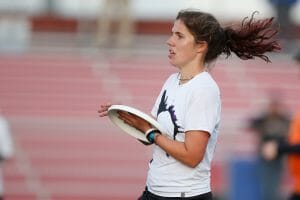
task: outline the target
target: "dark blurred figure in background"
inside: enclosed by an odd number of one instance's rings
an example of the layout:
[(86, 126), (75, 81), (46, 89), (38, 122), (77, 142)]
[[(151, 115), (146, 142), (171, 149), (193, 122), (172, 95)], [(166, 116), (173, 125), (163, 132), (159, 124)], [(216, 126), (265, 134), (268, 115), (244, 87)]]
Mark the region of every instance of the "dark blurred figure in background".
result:
[[(133, 39), (134, 27), (134, 23), (133, 19), (131, 15), (131, 0), (103, 0), (103, 7), (99, 15), (97, 27), (96, 40), (98, 46), (107, 46), (111, 44), (115, 40), (117, 47), (127, 47), (131, 45)], [(116, 29), (116, 38), (111, 38), (115, 35), (113, 33)]]
[(292, 181), (292, 193), (289, 198), (289, 200), (300, 200), (300, 109), (297, 114), (294, 117), (291, 123), (289, 134), (288, 141), (287, 143), (278, 143), (274, 141), (270, 141), (265, 144), (262, 150), (263, 157), (271, 162), (282, 156), (284, 154), (288, 154), (288, 168)]
[[(290, 125), (289, 135), (288, 140), (286, 143), (278, 143), (274, 141), (267, 142), (264, 146), (262, 150), (263, 157), (267, 160), (271, 161), (276, 159), (284, 154), (288, 154), (288, 169), (291, 176), (292, 182), (292, 193), (290, 196), (289, 200), (300, 200), (300, 110), (298, 110), (298, 111), (295, 116), (294, 116)], [(300, 66), (300, 52), (299, 54), (295, 56), (295, 58), (299, 66)], [(300, 69), (299, 71), (299, 79), (300, 77)]]
[[(11, 158), (13, 154), (13, 143), (11, 138), (9, 125), (6, 119), (2, 116), (1, 115), (1, 110), (0, 112), (0, 170), (5, 161)], [(0, 173), (0, 200), (4, 200), (4, 185), (1, 170)]]
[(288, 157), (288, 161), (289, 171), (292, 177), (293, 183), (293, 192), (291, 197), (290, 200), (300, 200), (300, 111), (298, 111), (298, 112), (295, 116), (292, 122), (289, 137), (289, 145), (287, 145), (284, 149), (283, 147), (279, 148), (279, 153), (284, 151), (290, 153)]
[(300, 200), (300, 111), (299, 111), (292, 120), (289, 133), (289, 138), (287, 142), (288, 143), (278, 143), (274, 141), (272, 141), (266, 142), (262, 149), (262, 154), (265, 159), (270, 161), (274, 160), (278, 157), (282, 156), (284, 154), (288, 154), (288, 169), (291, 176), (292, 182), (292, 193), (289, 199), (290, 200)]
[[(286, 145), (279, 145), (279, 150), (278, 148), (279, 155), (281, 152), (285, 153), (289, 153), (288, 159), (288, 163), (289, 171), (291, 175), (293, 182), (293, 191), (290, 200), (300, 200), (300, 109), (298, 109), (298, 111), (293, 120), (290, 127), (289, 138), (288, 144)], [(295, 58), (300, 68), (300, 53), (297, 54)], [(299, 74), (299, 79), (300, 77), (300, 71)]]
[(282, 157), (278, 157), (272, 160), (265, 159), (262, 153), (265, 144), (270, 141), (274, 141), (277, 143), (281, 143), (287, 140), (289, 123), (290, 123), (288, 115), (284, 112), (282, 108), (282, 104), (278, 98), (271, 97), (270, 101), (266, 111), (254, 118), (250, 122), (250, 126), (258, 135), (260, 141), (259, 142), (258, 152), (259, 156), (259, 172), (261, 188), (261, 200), (281, 200), (280, 188), (281, 178), (283, 170), (283, 161)]

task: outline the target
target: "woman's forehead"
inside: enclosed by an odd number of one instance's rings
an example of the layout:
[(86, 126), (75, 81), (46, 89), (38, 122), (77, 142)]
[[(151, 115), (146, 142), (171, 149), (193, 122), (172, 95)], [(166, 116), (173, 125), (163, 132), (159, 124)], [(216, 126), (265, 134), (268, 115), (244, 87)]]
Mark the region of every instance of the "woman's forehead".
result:
[(172, 32), (177, 32), (184, 33), (189, 32), (189, 31), (184, 23), (180, 20), (175, 20), (174, 24), (172, 28)]

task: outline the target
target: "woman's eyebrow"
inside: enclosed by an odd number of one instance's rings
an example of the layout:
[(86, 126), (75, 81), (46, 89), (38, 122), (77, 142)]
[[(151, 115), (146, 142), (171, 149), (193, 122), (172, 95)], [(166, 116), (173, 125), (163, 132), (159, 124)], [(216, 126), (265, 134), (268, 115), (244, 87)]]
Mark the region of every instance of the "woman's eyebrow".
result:
[(176, 31), (175, 33), (174, 31), (174, 34), (180, 36), (184, 36), (184, 34), (180, 32)]

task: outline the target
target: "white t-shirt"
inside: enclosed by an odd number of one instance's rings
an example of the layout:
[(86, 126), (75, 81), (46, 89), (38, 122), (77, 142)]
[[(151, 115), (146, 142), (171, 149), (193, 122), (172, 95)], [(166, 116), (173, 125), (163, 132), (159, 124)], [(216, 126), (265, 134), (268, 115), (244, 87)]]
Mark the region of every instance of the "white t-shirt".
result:
[(210, 175), (211, 163), (217, 140), (219, 129), (221, 110), (221, 101), (219, 88), (208, 72), (202, 72), (186, 83), (181, 85), (179, 84), (178, 73), (172, 74), (165, 83), (156, 101), (151, 113), (158, 121), (164, 130), (164, 132), (168, 137), (177, 141), (184, 141), (185, 137), (185, 132), (191, 130), (199, 130), (208, 132), (210, 137), (203, 160), (197, 167), (193, 168), (187, 166), (173, 158), (158, 146), (154, 144), (153, 153), (153, 159), (149, 165), (149, 169), (147, 179), (147, 187), (149, 191), (157, 195), (168, 197), (180, 197), (183, 192), (186, 197), (199, 195), (211, 191), (210, 184)]

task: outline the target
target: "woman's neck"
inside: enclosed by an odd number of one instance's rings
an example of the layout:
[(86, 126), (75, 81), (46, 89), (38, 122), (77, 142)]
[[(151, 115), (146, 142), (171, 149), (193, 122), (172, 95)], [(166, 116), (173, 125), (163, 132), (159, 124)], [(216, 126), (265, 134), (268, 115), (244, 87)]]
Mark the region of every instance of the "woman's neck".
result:
[(202, 72), (206, 71), (206, 68), (204, 67), (200, 67), (202, 68), (197, 68), (193, 70), (180, 69), (178, 77), (180, 86), (182, 84), (188, 83), (187, 82), (189, 81), (194, 78), (194, 77)]
[(191, 79), (198, 74), (206, 70), (207, 69), (203, 66), (199, 67), (189, 68), (188, 67), (180, 68), (179, 72), (180, 74), (180, 79), (185, 80), (189, 80)]

